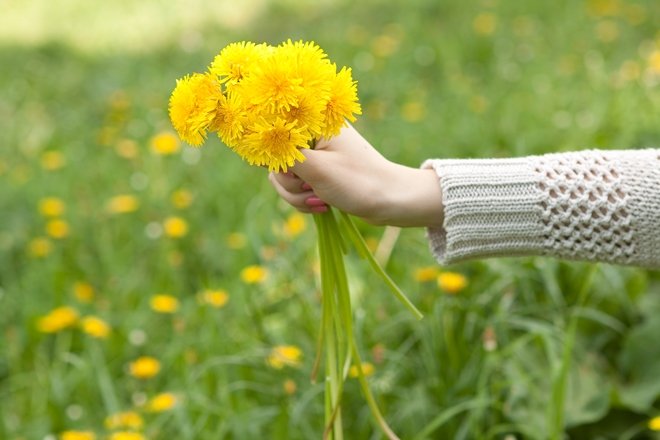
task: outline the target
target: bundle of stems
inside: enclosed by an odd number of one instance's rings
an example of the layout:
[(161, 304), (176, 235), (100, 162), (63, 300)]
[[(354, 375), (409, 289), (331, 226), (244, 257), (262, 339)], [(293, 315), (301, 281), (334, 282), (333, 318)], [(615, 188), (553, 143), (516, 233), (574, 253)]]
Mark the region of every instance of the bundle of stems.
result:
[(324, 439), (343, 440), (341, 405), (343, 387), (351, 365), (355, 366), (360, 386), (372, 414), (382, 432), (390, 439), (398, 439), (381, 414), (362, 367), (362, 361), (354, 332), (350, 293), (344, 260), (350, 242), (361, 257), (366, 260), (399, 300), (420, 320), (423, 316), (381, 267), (368, 248), (361, 234), (349, 215), (341, 211), (336, 215), (331, 207), (326, 212), (313, 215), (317, 227), (321, 274), (322, 306), (322, 318), (317, 347), (317, 353), (312, 372), (312, 381), (316, 378), (322, 359), (325, 352), (325, 420)]

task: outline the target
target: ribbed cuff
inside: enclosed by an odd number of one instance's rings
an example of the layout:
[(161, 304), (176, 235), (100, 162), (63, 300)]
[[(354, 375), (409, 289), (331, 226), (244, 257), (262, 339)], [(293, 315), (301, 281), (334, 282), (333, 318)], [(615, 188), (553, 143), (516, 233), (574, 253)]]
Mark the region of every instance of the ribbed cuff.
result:
[(443, 227), (429, 228), (427, 234), (432, 252), (441, 264), (449, 264), (468, 259), (498, 256), (518, 256), (544, 253), (541, 216), (541, 195), (538, 189), (538, 176), (526, 158), (506, 159), (427, 160), (421, 168), (436, 170), (442, 190), (444, 213)]

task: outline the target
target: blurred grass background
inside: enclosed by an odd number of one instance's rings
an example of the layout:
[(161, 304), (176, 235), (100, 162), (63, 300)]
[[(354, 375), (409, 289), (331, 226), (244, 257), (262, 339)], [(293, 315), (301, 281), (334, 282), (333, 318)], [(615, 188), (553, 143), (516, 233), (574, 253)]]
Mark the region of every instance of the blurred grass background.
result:
[[(320, 313), (313, 223), (282, 204), (268, 185), (264, 170), (248, 167), (214, 139), (200, 150), (181, 145), (172, 137), (166, 105), (176, 78), (203, 69), (227, 43), (243, 39), (276, 44), (288, 38), (316, 41), (338, 65), (352, 66), (364, 111), (356, 126), (389, 158), (415, 167), (428, 157), (502, 157), (589, 148), (660, 147), (660, 4), (655, 0), (604, 0), (539, 2), (473, 1), (296, 0), (91, 2), (5, 0), (0, 20), (0, 207), (0, 439), (179, 438), (184, 439), (319, 438), (323, 428), (323, 385), (309, 382)], [(590, 439), (657, 438), (660, 409), (660, 279), (657, 273), (637, 269), (535, 258), (477, 261), (448, 268), (436, 267), (421, 230), (403, 230), (388, 261), (389, 272), (427, 316), (417, 323), (356, 258), (350, 266), (360, 344), (372, 371), (370, 381), (388, 422), (402, 438), (463, 439)], [(356, 382), (348, 381), (344, 403), (348, 438), (379, 438)], [(359, 224), (376, 249), (384, 230)], [(452, 274), (468, 284), (446, 283)]]

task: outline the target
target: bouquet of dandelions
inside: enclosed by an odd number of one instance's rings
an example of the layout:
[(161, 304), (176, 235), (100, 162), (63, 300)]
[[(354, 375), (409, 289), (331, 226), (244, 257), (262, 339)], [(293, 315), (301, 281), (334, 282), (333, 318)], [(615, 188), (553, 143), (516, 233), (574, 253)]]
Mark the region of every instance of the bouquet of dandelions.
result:
[[(361, 111), (358, 101), (356, 83), (352, 78), (351, 69), (344, 67), (338, 70), (319, 46), (312, 42), (293, 42), (289, 40), (276, 47), (248, 42), (239, 42), (228, 45), (216, 56), (206, 73), (194, 73), (178, 80), (170, 98), (169, 112), (172, 123), (181, 138), (193, 146), (201, 145), (209, 132), (217, 132), (222, 142), (252, 165), (263, 166), (274, 172), (285, 172), (298, 161), (305, 161), (300, 149), (313, 148), (318, 139), (336, 136), (348, 120), (352, 122)], [(339, 210), (337, 215), (330, 209), (314, 215), (317, 228), (321, 270), (322, 319), (312, 377), (316, 377), (324, 352), (326, 384), (324, 438), (343, 439), (341, 408), (342, 386), (353, 363), (363, 392), (375, 420), (389, 439), (397, 438), (382, 417), (366, 380), (354, 333), (349, 291), (343, 257), (350, 241), (400, 300), (420, 319), (421, 314), (377, 263), (350, 217)]]

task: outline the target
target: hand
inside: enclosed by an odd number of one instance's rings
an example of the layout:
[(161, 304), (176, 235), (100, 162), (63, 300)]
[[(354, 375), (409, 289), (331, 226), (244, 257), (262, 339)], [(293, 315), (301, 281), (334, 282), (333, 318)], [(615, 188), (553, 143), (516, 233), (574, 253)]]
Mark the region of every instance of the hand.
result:
[(371, 146), (350, 124), (338, 136), (318, 141), (314, 150), (304, 149), (305, 161), (297, 164), (287, 173), (270, 173), (269, 178), (279, 195), (290, 204), (302, 212), (324, 212), (329, 204), (345, 212), (361, 217), (371, 224), (401, 226), (442, 226), (442, 197), (437, 176), (433, 170), (424, 170), (408, 167), (389, 161)]

